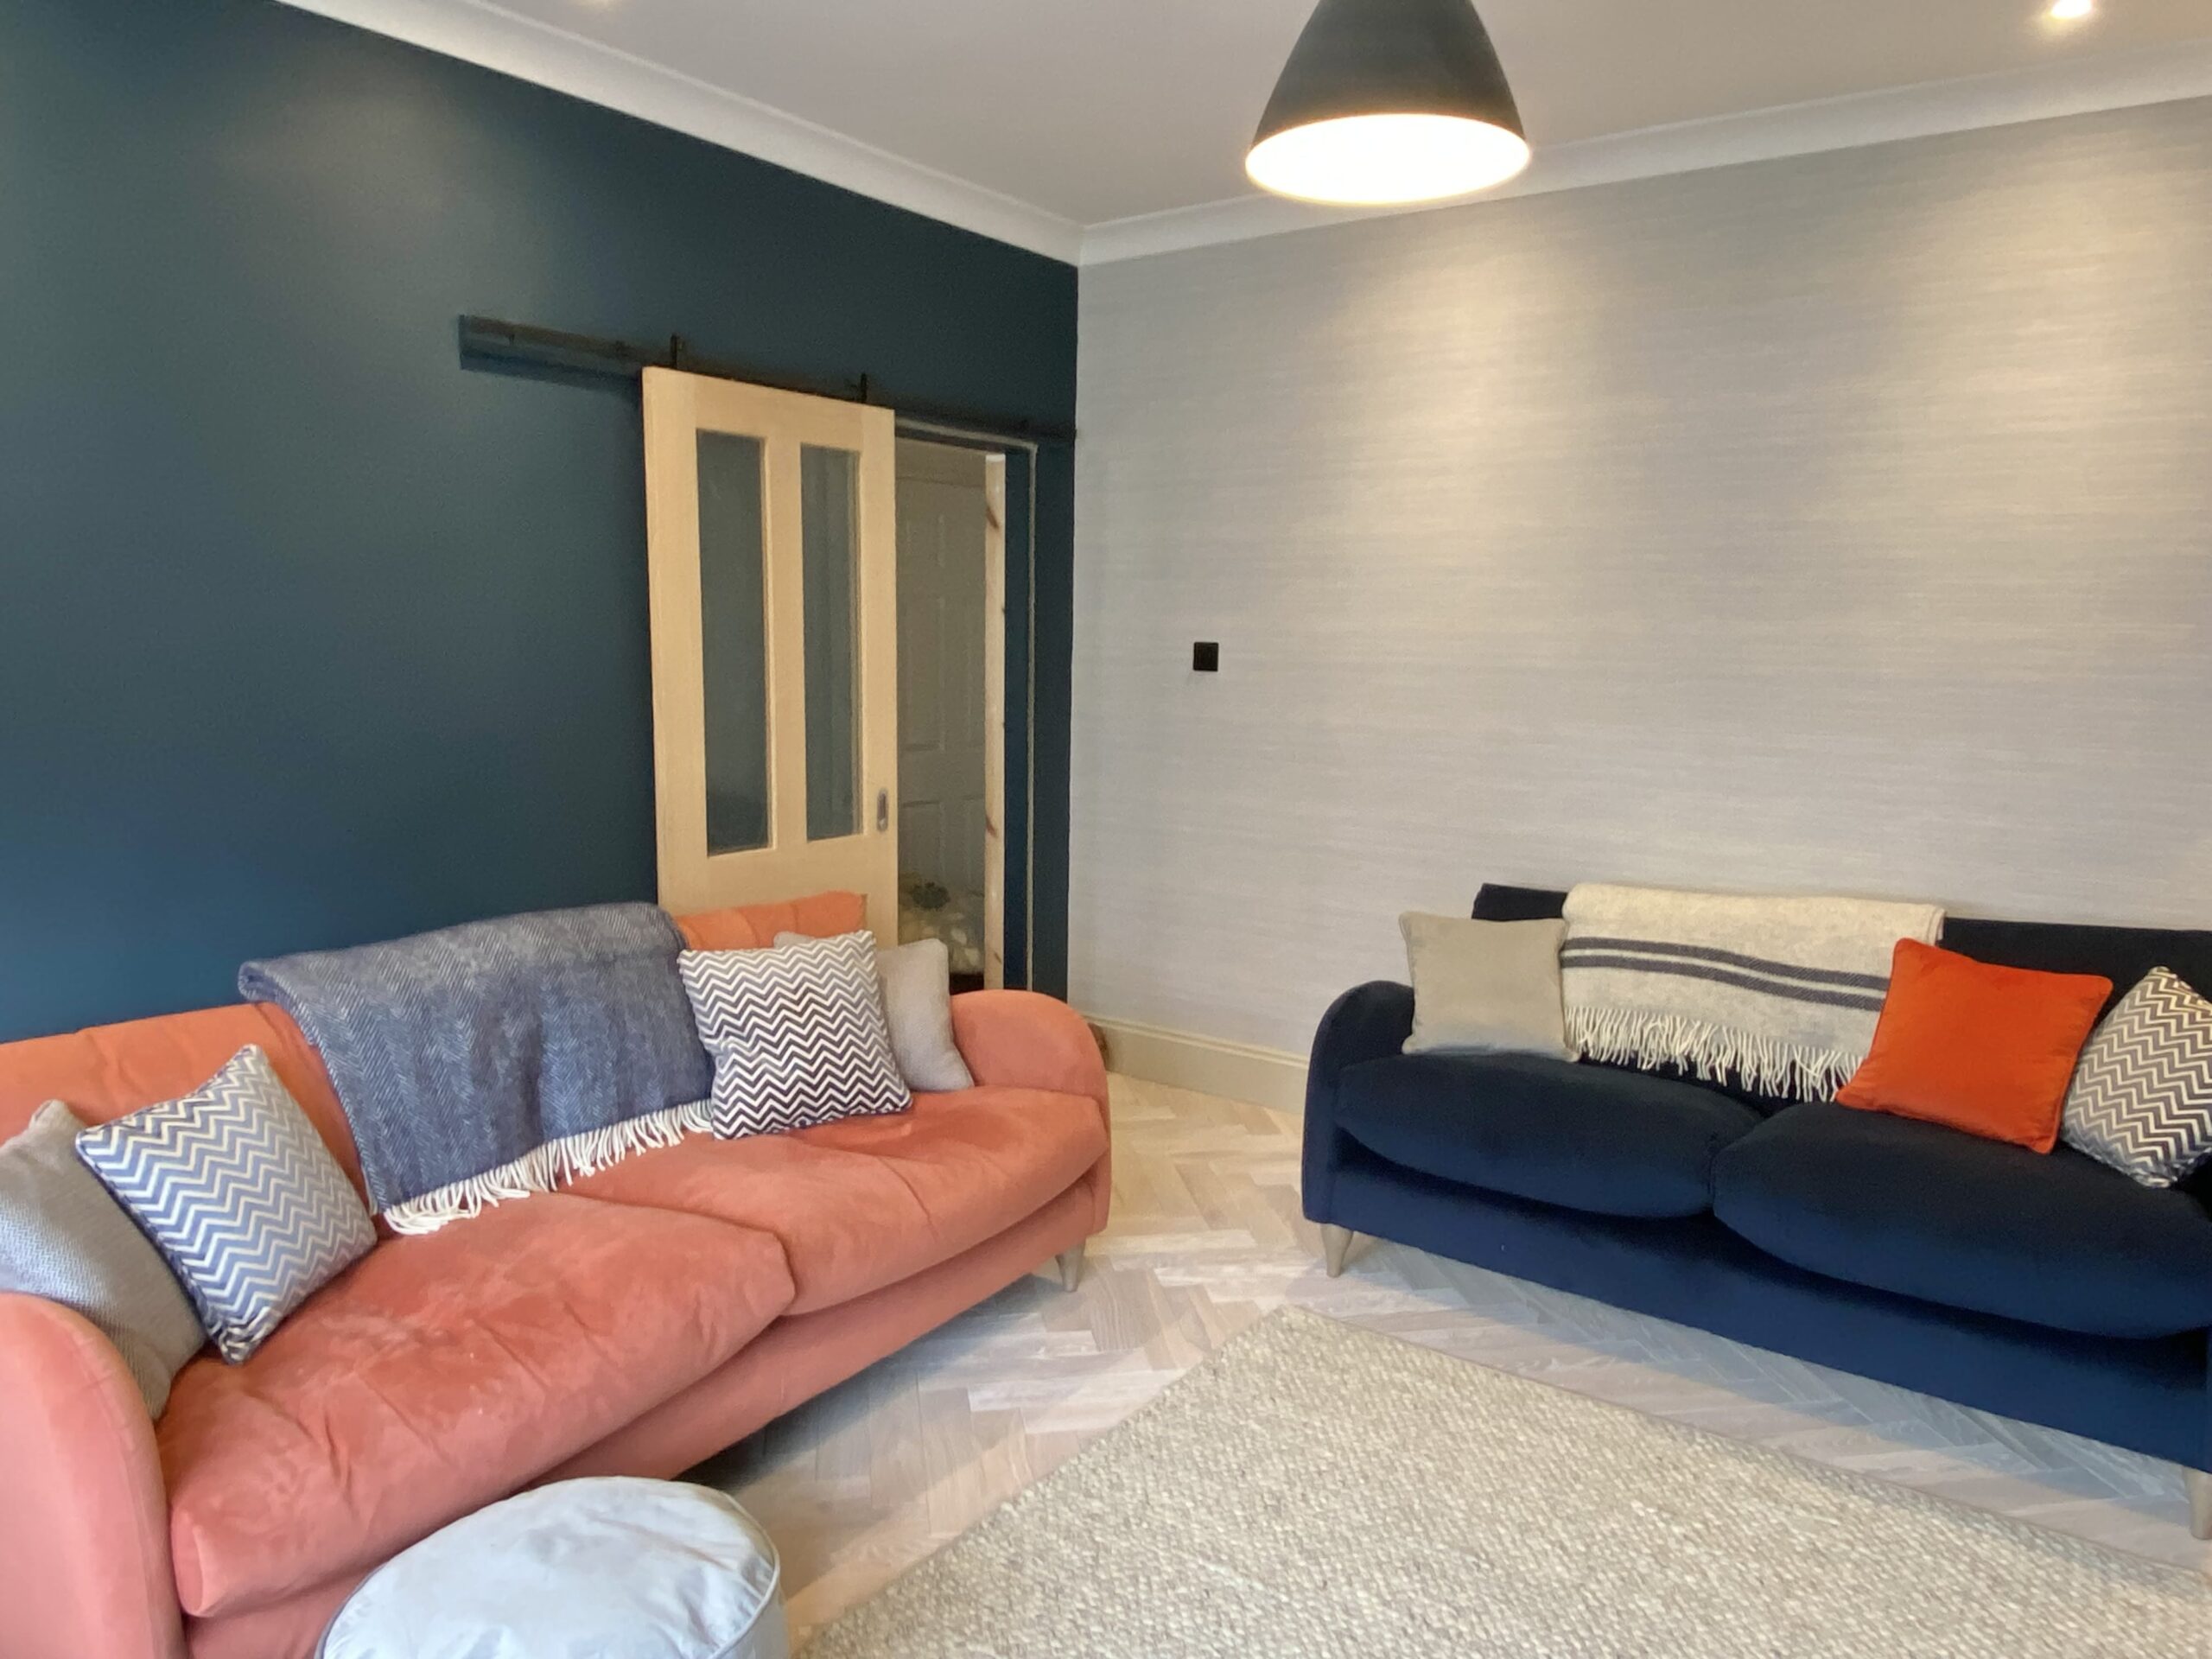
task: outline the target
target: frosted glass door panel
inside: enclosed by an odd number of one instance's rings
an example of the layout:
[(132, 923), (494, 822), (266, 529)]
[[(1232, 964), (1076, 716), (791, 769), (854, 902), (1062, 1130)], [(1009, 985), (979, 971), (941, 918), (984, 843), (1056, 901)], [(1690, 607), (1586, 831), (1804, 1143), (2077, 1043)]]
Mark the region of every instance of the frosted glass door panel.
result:
[(849, 451), (804, 445), (800, 452), (804, 605), (806, 721), (809, 838), (819, 841), (857, 834), (861, 831), (857, 563), (858, 456)]
[(697, 436), (707, 852), (713, 855), (760, 849), (771, 844), (772, 807), (762, 444), (757, 437), (704, 430)]

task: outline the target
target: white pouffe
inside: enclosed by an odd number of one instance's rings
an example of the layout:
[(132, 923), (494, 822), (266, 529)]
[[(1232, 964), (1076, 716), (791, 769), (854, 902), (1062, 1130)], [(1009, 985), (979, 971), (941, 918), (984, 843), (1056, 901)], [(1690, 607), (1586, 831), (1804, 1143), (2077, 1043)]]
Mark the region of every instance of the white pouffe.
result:
[(548, 1485), (488, 1507), (403, 1552), (366, 1580), (337, 1616), (318, 1649), (322, 1659), (789, 1659), (777, 1553), (765, 1532), (728, 1497), (697, 1485), (634, 1478), (591, 1478)]

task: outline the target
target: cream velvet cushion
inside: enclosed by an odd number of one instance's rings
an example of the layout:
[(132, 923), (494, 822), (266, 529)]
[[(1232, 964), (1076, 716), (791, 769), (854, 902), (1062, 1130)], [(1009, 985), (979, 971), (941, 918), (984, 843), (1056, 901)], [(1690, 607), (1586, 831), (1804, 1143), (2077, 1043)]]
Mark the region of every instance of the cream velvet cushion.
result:
[(1492, 923), (1409, 912), (1400, 918), (1416, 1002), (1413, 1033), (1403, 1046), (1405, 1053), (1529, 1053), (1566, 1059), (1574, 1058), (1565, 1039), (1559, 956), (1566, 925), (1560, 918)]
[(316, 1652), (323, 1659), (788, 1659), (791, 1651), (781, 1596), (779, 1559), (766, 1532), (728, 1497), (697, 1485), (631, 1478), (599, 1478), (558, 1482), (489, 1506), (405, 1550), (370, 1576), (340, 1613)]

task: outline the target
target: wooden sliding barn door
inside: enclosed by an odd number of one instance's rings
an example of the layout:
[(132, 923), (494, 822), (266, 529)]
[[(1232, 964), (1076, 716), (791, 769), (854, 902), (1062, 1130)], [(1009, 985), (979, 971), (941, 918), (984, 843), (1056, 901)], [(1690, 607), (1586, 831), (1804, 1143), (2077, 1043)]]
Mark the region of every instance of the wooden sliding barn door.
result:
[(659, 369), (645, 371), (644, 391), (659, 896), (677, 913), (844, 888), (866, 895), (868, 925), (885, 944), (898, 942), (895, 418), (892, 411)]

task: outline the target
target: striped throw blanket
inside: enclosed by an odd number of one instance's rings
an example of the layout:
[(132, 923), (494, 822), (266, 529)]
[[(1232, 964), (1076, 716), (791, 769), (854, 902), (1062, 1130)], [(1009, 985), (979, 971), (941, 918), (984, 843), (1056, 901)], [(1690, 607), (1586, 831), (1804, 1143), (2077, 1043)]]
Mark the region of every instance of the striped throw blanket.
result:
[(1649, 1067), (1671, 1064), (1700, 1078), (1733, 1082), (1761, 1094), (1803, 1100), (1829, 1099), (1866, 1057), (1888, 985), (1894, 946), (1903, 938), (1935, 944), (1941, 936), (1944, 913), (1935, 906), (1828, 898), (1742, 896), (1589, 884), (1573, 887), (1566, 902), (1567, 936), (1560, 954), (1567, 1040), (1586, 1058)]

